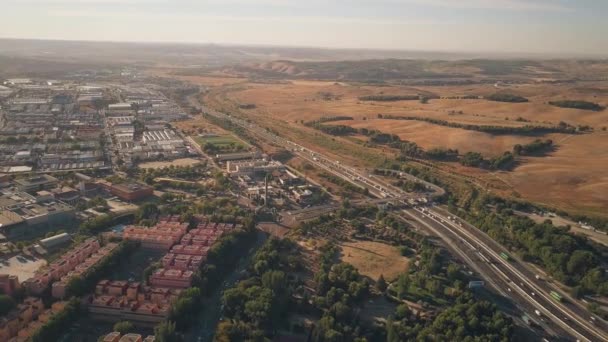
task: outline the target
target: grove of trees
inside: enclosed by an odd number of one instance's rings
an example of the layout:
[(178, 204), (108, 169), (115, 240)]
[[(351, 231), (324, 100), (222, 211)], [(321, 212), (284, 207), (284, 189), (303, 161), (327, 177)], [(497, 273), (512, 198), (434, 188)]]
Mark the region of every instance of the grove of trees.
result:
[(528, 102), (528, 99), (524, 97), (512, 94), (504, 93), (495, 93), (485, 97), (487, 100), (500, 102), (504, 102), (519, 103)]
[(459, 215), (486, 233), (491, 237), (512, 251), (520, 255), (523, 260), (537, 264), (558, 281), (575, 288), (575, 295), (591, 294), (608, 295), (608, 275), (600, 262), (605, 258), (604, 250), (582, 236), (571, 234), (568, 227), (554, 227), (550, 220), (541, 223), (537, 223), (526, 217), (515, 215), (510, 208), (503, 207), (493, 210), (487, 206), (495, 203), (488, 197), (479, 195), (462, 209), (458, 211)]
[(596, 111), (600, 111), (604, 109), (602, 106), (596, 103), (586, 101), (576, 100), (562, 100), (558, 101), (550, 101), (549, 104), (555, 106), (563, 108), (569, 108), (587, 110)]
[(289, 240), (269, 239), (254, 256), (249, 271), (252, 276), (239, 282), (238, 285), (225, 291), (222, 300), (224, 308), (223, 315), (231, 320), (219, 324), (215, 337), (216, 341), (225, 341), (264, 340), (271, 337), (286, 321), (287, 315), (293, 300), (293, 295), (297, 280), (288, 278), (287, 273), (300, 270), (299, 254), (297, 245)]

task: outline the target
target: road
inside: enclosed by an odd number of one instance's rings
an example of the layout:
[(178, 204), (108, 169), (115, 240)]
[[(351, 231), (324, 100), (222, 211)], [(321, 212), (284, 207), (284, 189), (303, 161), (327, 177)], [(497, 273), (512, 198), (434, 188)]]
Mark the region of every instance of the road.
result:
[[(550, 298), (549, 291), (556, 291), (566, 298), (570, 297), (560, 289), (551, 284), (535, 279), (536, 274), (526, 265), (520, 261), (512, 263), (499, 257), (500, 253), (505, 252), (503, 247), (478, 229), (461, 219), (457, 219), (457, 223), (450, 221), (446, 216), (451, 216), (441, 209), (431, 205), (427, 208), (406, 209), (401, 212), (413, 219), (449, 244), (453, 241), (462, 241), (462, 243), (450, 244), (451, 249), (460, 255), (470, 255), (472, 249), (479, 257), (479, 261), (468, 258), (464, 260), (472, 269), (481, 270), (480, 275), (502, 293), (509, 292), (518, 295), (508, 295), (514, 303), (523, 308), (528, 308), (530, 316), (534, 316), (534, 310), (539, 310), (547, 328), (558, 337), (562, 337), (564, 332), (574, 340), (589, 341), (608, 341), (607, 326), (599, 317), (593, 316), (579, 303), (572, 299), (565, 302), (558, 302)], [(260, 126), (242, 119), (212, 110), (201, 105), (192, 95), (189, 99), (191, 105), (216, 118), (227, 120), (247, 130), (254, 135), (280, 146), (290, 149), (294, 154), (319, 168), (323, 169), (355, 185), (368, 190), (371, 195), (380, 198), (390, 198), (401, 201), (406, 205), (425, 205), (429, 199), (419, 194), (409, 194), (373, 176), (329, 158), (315, 151), (281, 137)]]
[(218, 288), (207, 298), (202, 303), (203, 310), (196, 320), (197, 325), (190, 334), (185, 337), (185, 341), (190, 342), (203, 342), (212, 341), (217, 325), (222, 317), (221, 306), (221, 301), (224, 290), (237, 282), (241, 278), (243, 273), (247, 268), (251, 259), (255, 253), (263, 244), (267, 238), (267, 234), (258, 231), (256, 242), (249, 250), (246, 256), (242, 257), (238, 265), (229, 275), (225, 277), (222, 285)]
[[(606, 324), (600, 318), (591, 319), (592, 315), (583, 307), (554, 285), (541, 279), (536, 279), (536, 275), (533, 270), (520, 260), (511, 255), (512, 261), (507, 261), (500, 257), (500, 253), (509, 253), (505, 248), (481, 231), (463, 220), (452, 215), (443, 209), (436, 207), (432, 208), (424, 208), (408, 209), (410, 215), (425, 218), (434, 222), (433, 226), (459, 239), (481, 257), (483, 261), (493, 269), (493, 274), (501, 279), (505, 290), (509, 288), (516, 291), (526, 298), (528, 303), (534, 304), (536, 310), (541, 311), (543, 315), (565, 330), (571, 332), (577, 339), (592, 341), (608, 340), (606, 333)], [(566, 300), (562, 303), (557, 302), (548, 295), (551, 290), (561, 293)]]

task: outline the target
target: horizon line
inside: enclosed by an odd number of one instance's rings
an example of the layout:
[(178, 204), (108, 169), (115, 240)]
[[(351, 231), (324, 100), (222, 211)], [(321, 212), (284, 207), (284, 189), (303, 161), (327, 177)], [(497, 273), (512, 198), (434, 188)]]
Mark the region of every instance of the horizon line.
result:
[[(442, 50), (420, 50), (411, 48), (407, 49), (374, 48), (362, 47), (335, 47), (321, 46), (299, 45), (288, 45), (253, 43), (206, 42), (188, 41), (160, 41), (126, 40), (108, 40), (56, 38), (36, 38), (8, 37), (0, 36), (0, 40), (23, 41), (39, 41), (56, 42), (79, 43), (103, 43), (122, 44), (161, 45), (173, 45), (194, 46), (199, 45), (203, 46), (236, 47), (262, 48), (324, 50), (329, 51), (361, 51), (395, 53), (415, 53), (466, 55), (479, 55), (471, 59), (493, 59), (491, 58), (503, 59), (506, 57), (518, 59), (523, 59), (527, 58), (536, 59), (542, 58), (547, 59), (592, 59), (597, 60), (608, 59), (608, 54), (592, 53), (558, 52), (533, 52), (511, 51), (492, 51), (488, 50), (484, 51)], [(384, 59), (395, 59), (393, 58), (381, 58)], [(503, 58), (496, 58), (501, 56), (502, 54)], [(484, 55), (488, 57), (481, 57)]]

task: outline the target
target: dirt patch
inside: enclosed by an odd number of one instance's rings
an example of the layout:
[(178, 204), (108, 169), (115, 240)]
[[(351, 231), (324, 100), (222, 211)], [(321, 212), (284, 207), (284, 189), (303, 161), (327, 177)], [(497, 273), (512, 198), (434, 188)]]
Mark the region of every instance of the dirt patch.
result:
[(46, 260), (34, 258), (35, 259), (29, 258), (31, 257), (26, 258), (22, 256), (19, 255), (0, 261), (0, 273), (5, 274), (13, 275), (17, 276), (20, 282), (24, 281), (34, 276), (35, 272), (40, 268), (47, 264)]
[(167, 167), (172, 165), (177, 167), (192, 166), (199, 164), (201, 161), (196, 159), (190, 158), (184, 158), (180, 159), (176, 159), (171, 161), (166, 161), (148, 162), (139, 164), (139, 168), (148, 169), (146, 168), (157, 169)]
[(288, 232), (289, 234), (290, 229), (284, 225), (275, 223), (273, 222), (260, 222), (262, 223), (258, 223), (257, 228), (275, 237), (279, 238), (283, 238)]
[(185, 133), (189, 135), (196, 135), (204, 133), (227, 134), (227, 132), (219, 127), (210, 123), (205, 119), (201, 116), (192, 119), (173, 123), (173, 125)]
[(382, 274), (387, 281), (395, 280), (399, 274), (406, 272), (409, 264), (409, 260), (401, 255), (399, 251), (396, 247), (383, 243), (367, 241), (359, 241), (355, 242), (346, 242), (341, 244), (341, 261), (351, 264), (356, 267), (361, 274), (376, 281)]

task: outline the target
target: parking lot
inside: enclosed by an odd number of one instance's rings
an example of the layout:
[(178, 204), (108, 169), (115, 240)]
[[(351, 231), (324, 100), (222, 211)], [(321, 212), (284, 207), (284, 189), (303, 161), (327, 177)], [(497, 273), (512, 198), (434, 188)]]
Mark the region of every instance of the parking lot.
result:
[(38, 259), (33, 257), (21, 255), (17, 255), (6, 259), (0, 259), (0, 273), (3, 274), (15, 275), (18, 276), (19, 281), (23, 281), (33, 276), (35, 271), (46, 264), (46, 260), (42, 259)]

